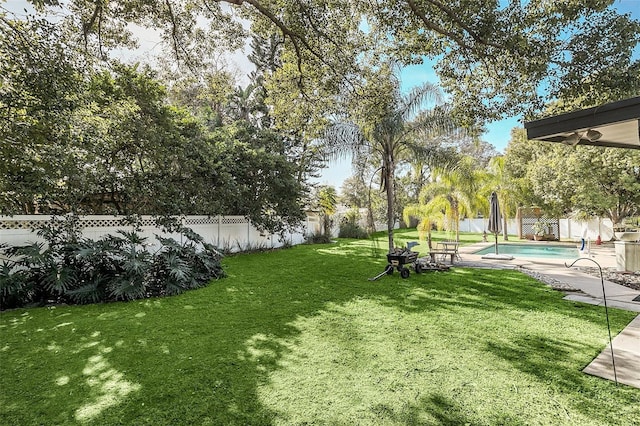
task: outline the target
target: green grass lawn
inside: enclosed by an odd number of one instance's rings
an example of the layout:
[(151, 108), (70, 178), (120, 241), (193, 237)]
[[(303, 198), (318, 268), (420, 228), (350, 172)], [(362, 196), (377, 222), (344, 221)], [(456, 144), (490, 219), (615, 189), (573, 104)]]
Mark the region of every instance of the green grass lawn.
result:
[[(360, 247), (365, 250), (367, 255), (372, 257), (385, 259), (385, 255), (388, 251), (388, 235), (386, 231), (381, 231), (373, 234), (366, 240), (352, 241), (351, 245)], [(412, 247), (412, 250), (419, 252), (422, 257), (426, 255), (430, 252), (426, 239), (420, 240), (419, 232), (415, 229), (400, 229), (394, 231), (394, 246), (404, 248), (408, 242), (414, 242), (419, 244)], [(483, 238), (482, 234), (461, 232), (459, 236), (459, 242), (461, 246), (482, 242)], [(438, 241), (451, 241), (455, 240), (455, 233), (446, 231), (432, 231), (432, 245), (435, 250)]]
[[(417, 242), (420, 244), (413, 249), (423, 254), (428, 253), (428, 248), (426, 240), (420, 242), (419, 233), (416, 229), (401, 229), (394, 232), (394, 245), (397, 247), (404, 247), (407, 242)], [(370, 245), (376, 248), (379, 254), (383, 256), (388, 251), (387, 232), (383, 231), (374, 234), (370, 239)], [(460, 245), (467, 245), (482, 242), (483, 237), (481, 233), (475, 233), (461, 232), (459, 238)], [(432, 231), (432, 239), (434, 243), (438, 241), (449, 240), (455, 240), (455, 233), (446, 231)], [(488, 242), (494, 242), (494, 235), (488, 235)], [(501, 236), (499, 236), (500, 243), (504, 243)], [(516, 236), (509, 236), (511, 237), (517, 240)]]
[[(445, 273), (412, 274), (404, 281), (397, 273), (374, 282), (366, 280), (384, 269), (384, 243), (376, 251), (369, 241), (342, 240), (334, 244), (296, 247), (280, 251), (239, 255), (223, 259), (229, 276), (202, 289), (171, 298), (88, 306), (24, 309), (0, 313), (0, 424), (13, 425), (93, 424), (98, 425), (234, 425), (270, 424), (379, 425), (494, 425), (498, 424), (637, 425), (640, 418), (640, 391), (580, 373), (608, 342), (603, 308), (561, 300), (563, 295), (518, 272), (455, 268)], [(633, 313), (610, 310), (613, 331), (617, 334), (634, 317)]]

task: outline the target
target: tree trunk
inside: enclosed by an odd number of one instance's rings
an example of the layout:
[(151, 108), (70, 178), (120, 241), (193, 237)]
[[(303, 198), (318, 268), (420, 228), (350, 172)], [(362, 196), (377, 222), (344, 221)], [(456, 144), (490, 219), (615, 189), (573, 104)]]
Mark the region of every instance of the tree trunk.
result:
[(385, 186), (387, 198), (387, 223), (388, 237), (389, 251), (392, 252), (394, 248), (394, 203), (395, 198), (394, 187), (394, 165), (391, 158), (386, 158), (385, 164), (383, 170), (385, 178)]
[(620, 213), (618, 209), (609, 209), (608, 211), (608, 215), (612, 222), (614, 226), (619, 223), (620, 223), (621, 219), (620, 216), (619, 212)]
[(459, 206), (457, 201), (454, 201), (453, 206), (454, 221), (455, 233), (455, 241), (459, 243), (459, 219), (460, 221), (459, 214)]
[(304, 142), (302, 148), (302, 153), (300, 156), (298, 167), (297, 180), (298, 183), (302, 183), (304, 181), (305, 175), (305, 168), (307, 159), (305, 155), (307, 151), (307, 144), (308, 143)]
[(366, 200), (367, 216), (367, 232), (372, 233), (376, 232), (375, 220), (373, 214), (372, 204), (371, 199), (371, 189), (370, 185), (367, 185), (362, 175), (360, 175), (360, 180), (363, 186), (368, 189), (367, 194)]
[(503, 239), (504, 241), (508, 241), (508, 228), (507, 230), (508, 223), (506, 215), (503, 213), (502, 217), (503, 221)]

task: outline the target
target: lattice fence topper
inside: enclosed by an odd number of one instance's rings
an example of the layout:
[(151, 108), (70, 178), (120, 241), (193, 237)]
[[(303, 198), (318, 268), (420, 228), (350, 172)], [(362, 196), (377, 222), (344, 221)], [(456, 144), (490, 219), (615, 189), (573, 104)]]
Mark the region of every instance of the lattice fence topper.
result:
[(534, 225), (539, 222), (543, 224), (546, 230), (545, 234), (552, 234), (557, 238), (559, 238), (560, 232), (560, 228), (559, 219), (546, 216), (540, 208), (536, 207), (522, 207), (518, 209), (519, 227), (520, 227), (519, 232), (520, 237), (522, 238), (528, 235), (534, 235), (536, 232)]
[[(117, 218), (112, 219), (81, 219), (79, 223), (82, 228), (91, 228), (112, 227), (131, 226), (131, 224), (126, 222), (124, 218), (121, 219)], [(153, 219), (140, 219), (137, 223), (141, 226), (156, 226), (156, 221)]]
[[(182, 222), (185, 226), (194, 225), (202, 225), (223, 224), (227, 225), (242, 224), (250, 224), (249, 220), (241, 216), (232, 216), (224, 217), (216, 216), (214, 217), (191, 217), (183, 218)], [(18, 218), (6, 219), (0, 219), (0, 229), (4, 230), (19, 229), (23, 229), (38, 230), (51, 220), (51, 216), (44, 216), (40, 219), (22, 219)], [(104, 217), (100, 218), (91, 218), (79, 219), (78, 224), (80, 228), (110, 228), (127, 227), (132, 225), (125, 218), (113, 217)], [(145, 227), (156, 227), (156, 221), (152, 216), (139, 219), (138, 225)]]
[[(49, 217), (44, 217), (41, 219), (32, 219), (28, 220), (12, 219), (0, 220), (0, 229), (28, 229), (35, 230), (40, 229), (52, 219)], [(131, 226), (131, 224), (127, 222), (125, 218), (115, 218), (104, 218), (82, 219), (78, 220), (78, 226), (81, 228), (116, 228), (126, 226)], [(152, 218), (139, 219), (139, 225), (141, 226), (156, 227), (156, 221)]]
[[(178, 223), (191, 228), (200, 235), (205, 241), (232, 252), (236, 252), (257, 247), (281, 247), (286, 241), (296, 245), (304, 242), (308, 231), (305, 227), (291, 231), (282, 239), (257, 228), (246, 218), (240, 215), (222, 216), (193, 215), (191, 216), (177, 216)], [(0, 216), (0, 243), (16, 246), (29, 244), (36, 238), (43, 239), (33, 233), (50, 224), (53, 216), (47, 215), (26, 215)], [(130, 230), (133, 226), (129, 218), (121, 216), (97, 215), (74, 217), (74, 222), (82, 232), (83, 237), (95, 240), (105, 235), (114, 235), (117, 230)], [(158, 226), (154, 217), (145, 215), (137, 217), (136, 225), (140, 226), (140, 235), (151, 242), (155, 241), (154, 235), (165, 232), (162, 226)], [(308, 223), (307, 227), (313, 230), (318, 228)], [(62, 220), (65, 216), (58, 216)], [(314, 217), (308, 220), (313, 222)]]
[(183, 221), (184, 225), (200, 225), (215, 224), (219, 223), (219, 218), (217, 217), (208, 217), (206, 218), (187, 218)]
[(243, 217), (224, 217), (223, 216), (221, 224), (246, 224), (250, 222), (245, 218)]
[(0, 229), (39, 229), (39, 228), (43, 221), (23, 220), (2, 220), (0, 223)]

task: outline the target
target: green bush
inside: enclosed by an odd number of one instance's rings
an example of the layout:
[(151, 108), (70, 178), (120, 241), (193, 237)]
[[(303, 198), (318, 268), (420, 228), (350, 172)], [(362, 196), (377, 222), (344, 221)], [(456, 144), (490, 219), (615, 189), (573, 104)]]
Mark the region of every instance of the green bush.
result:
[(341, 222), (339, 229), (339, 238), (346, 238), (365, 239), (369, 237), (368, 233), (358, 225), (360, 219), (360, 215), (358, 209), (351, 209), (346, 213)]
[(340, 225), (339, 232), (339, 237), (342, 238), (367, 239), (369, 237), (368, 233), (357, 224), (348, 223), (344, 223)]
[(222, 255), (213, 246), (203, 241), (202, 237), (188, 228), (166, 222), (160, 225), (168, 232), (175, 232), (182, 235), (184, 242), (180, 243), (173, 239), (156, 236), (162, 247), (152, 254), (147, 248), (147, 240), (135, 231), (118, 231), (116, 235), (105, 236), (96, 241), (81, 237), (76, 219), (72, 217), (63, 221), (55, 219), (37, 233), (48, 242), (11, 247), (5, 244), (0, 246), (0, 256), (5, 258), (0, 268), (0, 305), (2, 309), (22, 307), (32, 304), (67, 303), (94, 303), (178, 294), (189, 289), (205, 286), (212, 279), (225, 276), (220, 263)]
[(306, 237), (306, 243), (311, 244), (323, 244), (330, 243), (331, 241), (331, 237), (321, 232), (317, 232), (317, 233), (308, 234)]

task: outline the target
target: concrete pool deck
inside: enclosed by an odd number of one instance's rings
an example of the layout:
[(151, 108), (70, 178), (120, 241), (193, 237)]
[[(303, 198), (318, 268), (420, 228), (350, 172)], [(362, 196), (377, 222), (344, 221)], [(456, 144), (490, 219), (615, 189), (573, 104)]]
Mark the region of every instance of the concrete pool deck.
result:
[[(474, 253), (493, 244), (489, 243), (478, 243), (467, 246), (463, 246), (459, 249), (461, 260), (454, 264), (458, 266), (483, 267), (529, 270), (566, 284), (575, 290), (568, 292), (566, 299), (599, 305), (604, 305), (602, 285), (601, 279), (585, 273), (579, 268), (590, 267), (598, 267), (595, 263), (583, 257), (570, 268), (565, 267), (565, 263), (570, 264), (578, 258), (570, 259), (565, 259), (554, 257), (519, 257), (515, 254), (512, 260), (487, 259), (482, 256)], [(640, 313), (640, 302), (632, 300), (640, 295), (640, 291), (616, 284), (605, 280), (604, 287), (608, 306), (632, 311)], [(597, 262), (602, 268), (616, 268), (616, 261), (614, 249), (610, 244), (600, 246), (592, 246), (590, 258)], [(549, 244), (544, 241), (531, 244)]]
[[(474, 254), (480, 249), (492, 245), (492, 243), (479, 243), (467, 246), (463, 246), (459, 249), (461, 260), (454, 263), (455, 266), (468, 267), (483, 267), (532, 271), (569, 286), (575, 291), (567, 291), (566, 300), (604, 306), (603, 285), (601, 279), (580, 271), (578, 267), (597, 267), (595, 263), (586, 259), (577, 261), (573, 267), (567, 269), (565, 262), (570, 265), (575, 259), (544, 258), (518, 258), (516, 254), (512, 260), (485, 259), (482, 255)], [(640, 314), (619, 334), (613, 339), (614, 357), (618, 382), (640, 389)], [(604, 280), (604, 296), (606, 296), (607, 307), (622, 309), (640, 313), (640, 302), (634, 301), (640, 295), (639, 291)], [(610, 380), (615, 380), (610, 346), (608, 346), (583, 370), (585, 373)], [(616, 259), (613, 245), (591, 246), (590, 258), (597, 262), (602, 268), (616, 268)], [(549, 244), (544, 241), (531, 244)]]

